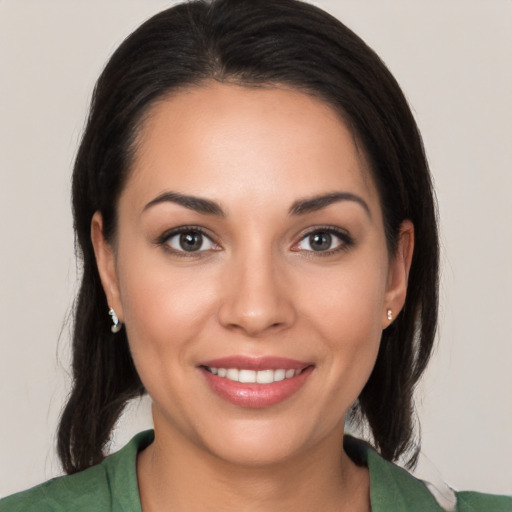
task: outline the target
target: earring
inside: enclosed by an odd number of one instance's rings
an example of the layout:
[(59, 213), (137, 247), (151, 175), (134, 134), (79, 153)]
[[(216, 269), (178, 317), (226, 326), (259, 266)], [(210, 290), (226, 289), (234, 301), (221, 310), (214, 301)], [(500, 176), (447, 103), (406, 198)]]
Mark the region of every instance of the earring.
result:
[(111, 332), (113, 333), (117, 333), (121, 330), (122, 326), (122, 323), (120, 323), (115, 312), (113, 308), (111, 308), (110, 307), (109, 314), (112, 318), (113, 325), (111, 327)]
[(391, 309), (388, 309), (387, 312), (387, 319), (390, 321), (394, 320), (393, 319), (393, 314)]

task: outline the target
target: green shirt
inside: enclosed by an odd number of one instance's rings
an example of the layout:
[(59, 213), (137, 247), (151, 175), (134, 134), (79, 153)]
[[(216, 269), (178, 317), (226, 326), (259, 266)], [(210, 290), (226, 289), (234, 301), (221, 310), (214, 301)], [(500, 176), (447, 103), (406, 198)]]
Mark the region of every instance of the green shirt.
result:
[[(141, 512), (136, 472), (136, 454), (150, 444), (154, 437), (153, 431), (146, 431), (135, 436), (123, 449), (108, 457), (101, 463), (76, 474), (55, 478), (33, 488), (0, 500), (0, 512)], [(440, 512), (444, 510), (437, 503), (424, 484), (402, 469), (380, 457), (369, 445), (354, 438), (346, 437), (345, 443), (348, 453), (357, 463), (367, 465), (370, 473), (371, 502), (372, 512)], [(512, 512), (512, 497), (499, 496), (470, 492), (458, 492), (457, 497), (457, 512)]]

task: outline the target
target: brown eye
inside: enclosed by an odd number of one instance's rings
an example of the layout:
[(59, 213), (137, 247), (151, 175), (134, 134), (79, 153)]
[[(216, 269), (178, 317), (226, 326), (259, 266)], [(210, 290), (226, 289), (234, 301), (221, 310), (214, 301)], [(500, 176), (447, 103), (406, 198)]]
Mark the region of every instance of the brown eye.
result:
[(313, 251), (323, 251), (331, 249), (332, 239), (332, 234), (325, 232), (317, 232), (312, 234), (308, 236), (309, 245)]
[(182, 249), (186, 251), (195, 251), (200, 250), (203, 243), (203, 238), (202, 234), (198, 233), (186, 233), (180, 235), (179, 240), (179, 244)]
[(183, 231), (172, 235), (168, 237), (165, 243), (174, 250), (180, 252), (196, 252), (212, 250), (216, 248), (216, 246), (211, 239), (199, 231), (190, 230), (188, 231)]
[(352, 238), (346, 233), (334, 228), (330, 229), (324, 228), (326, 229), (317, 229), (308, 233), (295, 245), (293, 250), (309, 252), (326, 253), (336, 252), (350, 247), (353, 243)]

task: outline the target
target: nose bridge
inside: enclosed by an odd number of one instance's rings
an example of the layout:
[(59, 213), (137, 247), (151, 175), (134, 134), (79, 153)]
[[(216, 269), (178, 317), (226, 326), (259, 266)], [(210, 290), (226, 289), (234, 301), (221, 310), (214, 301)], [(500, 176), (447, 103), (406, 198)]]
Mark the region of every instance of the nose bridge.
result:
[(226, 327), (239, 329), (252, 336), (256, 336), (268, 330), (282, 328), (290, 324), (294, 318), (294, 310), (292, 300), (288, 295), (285, 277), (282, 267), (270, 244), (253, 243), (233, 252), (226, 279), (222, 303), (220, 309), (219, 315), (221, 323)]

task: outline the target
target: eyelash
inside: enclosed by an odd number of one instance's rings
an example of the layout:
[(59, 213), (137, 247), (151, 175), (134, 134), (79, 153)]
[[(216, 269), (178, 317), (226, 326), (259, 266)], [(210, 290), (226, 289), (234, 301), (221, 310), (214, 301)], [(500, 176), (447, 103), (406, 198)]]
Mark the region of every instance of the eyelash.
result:
[[(347, 250), (355, 244), (354, 240), (346, 231), (336, 227), (330, 226), (318, 226), (313, 229), (311, 229), (301, 236), (298, 242), (296, 242), (292, 248), (293, 251), (306, 253), (308, 257), (313, 257), (317, 256), (322, 257), (327, 257)], [(304, 251), (298, 248), (294, 250), (299, 244), (313, 235), (319, 233), (324, 234), (333, 235), (341, 242), (335, 248), (324, 251), (306, 250)]]
[(199, 234), (203, 237), (208, 240), (214, 245), (218, 246), (211, 235), (210, 235), (201, 227), (191, 225), (193, 226), (183, 226), (169, 230), (160, 235), (155, 242), (156, 245), (164, 247), (164, 249), (180, 257), (196, 257), (208, 251), (215, 250), (219, 250), (217, 249), (191, 251), (179, 250), (175, 249), (169, 245), (169, 241), (174, 237), (184, 234)]
[[(298, 242), (294, 243), (291, 249), (294, 252), (300, 252), (305, 253), (310, 257), (318, 256), (323, 257), (327, 257), (347, 250), (354, 245), (354, 240), (346, 231), (336, 227), (330, 226), (317, 226), (303, 234), (300, 238)], [(156, 239), (155, 244), (163, 247), (168, 251), (180, 257), (196, 257), (206, 252), (215, 251), (220, 249), (212, 249), (192, 251), (178, 250), (170, 246), (169, 242), (173, 237), (184, 234), (199, 234), (208, 240), (214, 245), (219, 247), (211, 235), (209, 235), (202, 227), (190, 225), (192, 226), (183, 226), (166, 231)], [(335, 248), (324, 251), (304, 250), (296, 247), (305, 240), (315, 234), (327, 234), (335, 237), (341, 242)]]

